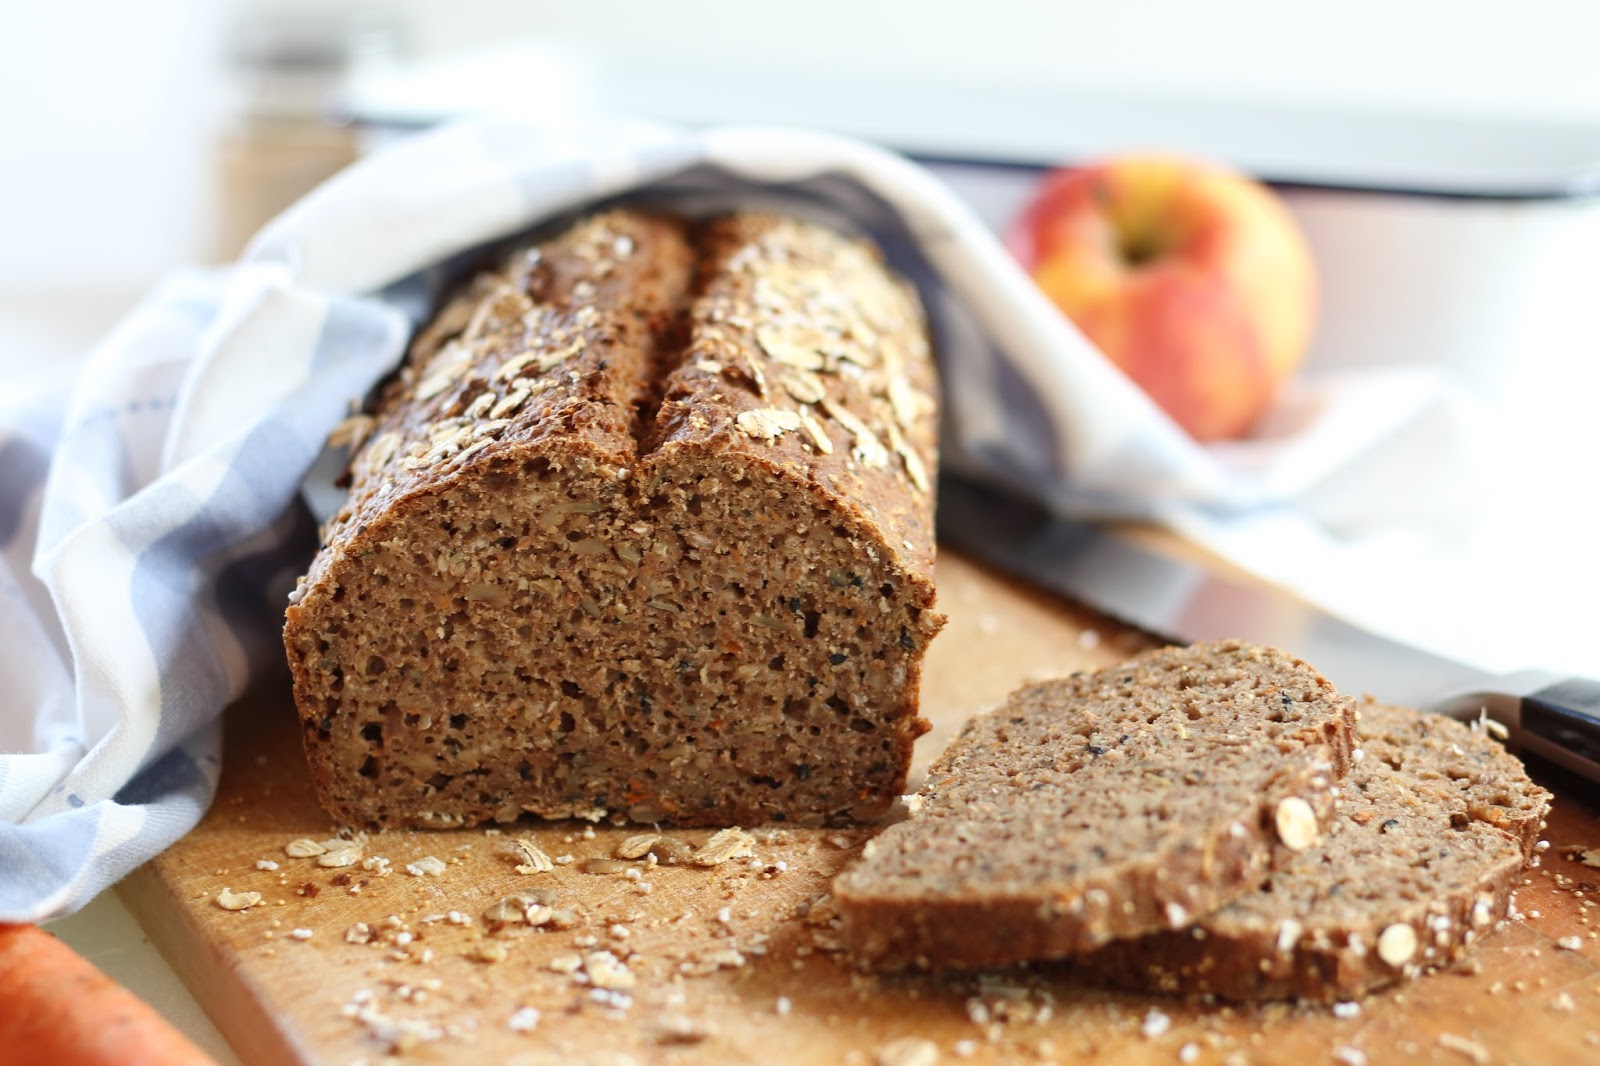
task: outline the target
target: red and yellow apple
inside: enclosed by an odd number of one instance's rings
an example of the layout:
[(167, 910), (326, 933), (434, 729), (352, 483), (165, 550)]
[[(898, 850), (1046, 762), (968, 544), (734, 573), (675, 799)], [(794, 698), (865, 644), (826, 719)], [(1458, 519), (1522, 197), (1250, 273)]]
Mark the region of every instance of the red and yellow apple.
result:
[(1011, 231), (1008, 243), (1044, 292), (1098, 348), (1197, 440), (1210, 441), (1246, 435), (1302, 360), (1310, 338), (1316, 301), (1315, 271), (1303, 234), (1276, 194), (1255, 180), (1215, 164), (1172, 156), (1127, 155), (1082, 168), (1052, 171)]

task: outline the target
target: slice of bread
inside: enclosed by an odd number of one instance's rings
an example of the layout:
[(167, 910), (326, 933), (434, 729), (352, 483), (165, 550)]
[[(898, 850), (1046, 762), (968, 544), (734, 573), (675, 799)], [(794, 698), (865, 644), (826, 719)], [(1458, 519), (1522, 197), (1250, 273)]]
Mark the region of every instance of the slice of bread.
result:
[(1116, 667), (1023, 688), (996, 711), (974, 720), (935, 763), (908, 819), (881, 833), (833, 884), (848, 943), (859, 962), (874, 969), (976, 968), (1073, 955), (1121, 937), (1180, 927), (1260, 885), (1269, 872), (1314, 842), (1333, 815), (1336, 785), (1348, 768), (1355, 731), (1354, 705), (1308, 665), (1283, 653), (1233, 640), (1146, 653)]
[(1543, 827), (1551, 795), (1528, 779), (1520, 762), (1483, 734), (1450, 719), (1368, 703), (1361, 708), (1359, 758), (1341, 794), (1338, 816), (1327, 838), (1293, 857), (1264, 887), (1190, 927), (1109, 945), (1081, 961), (1083, 972), (1123, 987), (1243, 1000), (1292, 998), (1327, 1001), (1354, 997), (1453, 960), (1507, 913), (1508, 902)]

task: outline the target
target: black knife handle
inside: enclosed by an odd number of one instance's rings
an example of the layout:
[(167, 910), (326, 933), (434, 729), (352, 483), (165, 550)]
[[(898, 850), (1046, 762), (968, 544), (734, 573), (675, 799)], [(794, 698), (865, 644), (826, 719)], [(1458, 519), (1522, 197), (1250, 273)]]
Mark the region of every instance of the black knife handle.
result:
[(1600, 682), (1570, 676), (1522, 697), (1521, 726), (1526, 731), (1544, 738), (1575, 756), (1596, 763), (1600, 763)]

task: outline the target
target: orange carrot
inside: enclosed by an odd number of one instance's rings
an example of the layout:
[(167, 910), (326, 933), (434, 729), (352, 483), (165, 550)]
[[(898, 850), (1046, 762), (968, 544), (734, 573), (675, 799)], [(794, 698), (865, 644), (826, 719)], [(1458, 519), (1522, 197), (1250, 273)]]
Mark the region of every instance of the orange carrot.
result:
[(53, 1066), (217, 1066), (214, 1061), (144, 1002), (89, 963), (52, 934), (31, 925), (0, 925), (0, 1061)]

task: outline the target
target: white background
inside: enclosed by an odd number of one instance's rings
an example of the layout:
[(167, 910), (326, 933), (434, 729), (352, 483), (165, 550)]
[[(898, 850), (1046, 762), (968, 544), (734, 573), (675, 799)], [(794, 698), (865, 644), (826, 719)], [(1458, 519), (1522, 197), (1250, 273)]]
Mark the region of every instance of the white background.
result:
[(0, 291), (69, 287), (138, 290), (163, 268), (206, 252), (210, 209), (210, 145), (225, 102), (222, 55), (229, 28), (242, 10), (376, 10), (393, 14), (413, 54), (425, 56), (532, 32), (585, 41), (621, 55), (817, 74), (819, 107), (849, 108), (850, 100), (830, 97), (831, 73), (949, 79), (952, 84), (1130, 87), (1151, 95), (1250, 97), (1410, 111), (1600, 120), (1600, 77), (1594, 76), (1594, 42), (1600, 39), (1600, 5), (1584, 0), (1353, 1), (1316, 7), (1259, 0), (1130, 0), (1060, 3), (987, 0), (983, 3), (814, 0), (802, 5), (686, 0), (670, 4), (520, 0), (396, 0), (388, 4), (329, 3), (85, 0), (75, 4), (7, 3), (0, 20)]

